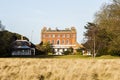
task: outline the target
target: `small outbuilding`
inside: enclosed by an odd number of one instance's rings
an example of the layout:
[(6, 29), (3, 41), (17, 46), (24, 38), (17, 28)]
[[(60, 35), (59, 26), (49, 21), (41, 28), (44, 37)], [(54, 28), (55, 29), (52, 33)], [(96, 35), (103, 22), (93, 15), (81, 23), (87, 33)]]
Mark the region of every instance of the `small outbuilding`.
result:
[(31, 43), (29, 41), (25, 40), (17, 40), (13, 42), (12, 45), (12, 56), (25, 55), (35, 55), (35, 48), (31, 47)]

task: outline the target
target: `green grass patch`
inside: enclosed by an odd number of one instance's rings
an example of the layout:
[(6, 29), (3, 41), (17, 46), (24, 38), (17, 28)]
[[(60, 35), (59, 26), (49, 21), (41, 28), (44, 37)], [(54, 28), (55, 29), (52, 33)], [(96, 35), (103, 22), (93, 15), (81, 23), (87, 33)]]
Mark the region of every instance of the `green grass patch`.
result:
[(106, 55), (98, 57), (93, 58), (92, 56), (80, 55), (37, 55), (33, 56), (18, 56), (4, 57), (5, 58), (37, 58), (44, 59), (42, 58), (47, 59), (47, 58), (54, 59), (54, 58), (57, 59), (55, 58), (60, 59), (120, 59), (120, 56), (116, 56)]
[(87, 56), (79, 55), (62, 55), (60, 56), (55, 56), (55, 58), (65, 58), (65, 59), (69, 58), (67, 59), (72, 58), (84, 58), (82, 59), (86, 58), (85, 59), (89, 58), (87, 59), (92, 58), (91, 56)]
[(120, 59), (120, 57), (118, 56), (105, 55), (103, 56), (93, 58), (92, 56), (87, 56), (83, 55), (85, 56), (81, 55), (41, 55), (37, 57), (40, 58), (52, 58), (65, 59)]

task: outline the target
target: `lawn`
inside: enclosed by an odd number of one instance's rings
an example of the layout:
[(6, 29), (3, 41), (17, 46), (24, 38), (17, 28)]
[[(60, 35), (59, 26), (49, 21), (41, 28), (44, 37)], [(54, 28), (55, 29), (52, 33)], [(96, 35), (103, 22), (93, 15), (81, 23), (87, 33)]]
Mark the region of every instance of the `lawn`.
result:
[[(47, 58), (57, 59), (55, 58), (60, 59), (93, 59), (93, 58), (94, 57), (90, 56), (76, 55), (38, 55), (34, 56), (19, 56), (7, 57), (8, 58), (35, 58), (46, 59), (44, 58), (48, 59)], [(95, 57), (94, 59), (120, 59), (120, 57), (119, 56), (115, 56), (105, 55), (106, 56)]]

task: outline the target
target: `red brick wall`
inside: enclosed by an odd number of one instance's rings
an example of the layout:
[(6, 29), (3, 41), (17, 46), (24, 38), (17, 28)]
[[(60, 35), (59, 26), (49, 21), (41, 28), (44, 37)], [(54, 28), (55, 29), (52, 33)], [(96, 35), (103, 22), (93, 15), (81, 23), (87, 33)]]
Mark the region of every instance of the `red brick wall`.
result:
[[(60, 45), (64, 45), (68, 44), (67, 43), (67, 39), (69, 43), (69, 45), (75, 44), (76, 42), (76, 32), (70, 32), (72, 31), (68, 32), (61, 32), (57, 31), (59, 32), (42, 32), (41, 35), (41, 40), (44, 42), (48, 42), (49, 40), (51, 44), (53, 39), (54, 41), (54, 45), (57, 44), (57, 40), (61, 41), (60, 42)], [(62, 42), (62, 40), (64, 40), (64, 44)], [(54, 37), (51, 35), (55, 35), (55, 37)], [(65, 35), (65, 37), (62, 36)], [(59, 34), (59, 38), (58, 36)]]

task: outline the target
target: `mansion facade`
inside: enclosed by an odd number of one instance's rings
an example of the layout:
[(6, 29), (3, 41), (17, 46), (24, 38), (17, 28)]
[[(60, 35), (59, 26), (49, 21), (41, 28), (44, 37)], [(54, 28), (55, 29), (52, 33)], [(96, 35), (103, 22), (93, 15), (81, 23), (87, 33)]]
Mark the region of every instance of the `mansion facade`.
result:
[(44, 27), (41, 31), (41, 41), (43, 41), (43, 43), (46, 42), (48, 42), (52, 44), (53, 50), (56, 55), (62, 55), (63, 52), (66, 51), (71, 47), (72, 47), (74, 52), (75, 52), (75, 51), (79, 46), (76, 40), (77, 38), (77, 33), (75, 27), (73, 27), (69, 28), (71, 29), (67, 28), (63, 30), (60, 30), (56, 28), (57, 29), (53, 30), (50, 28), (48, 28)]

